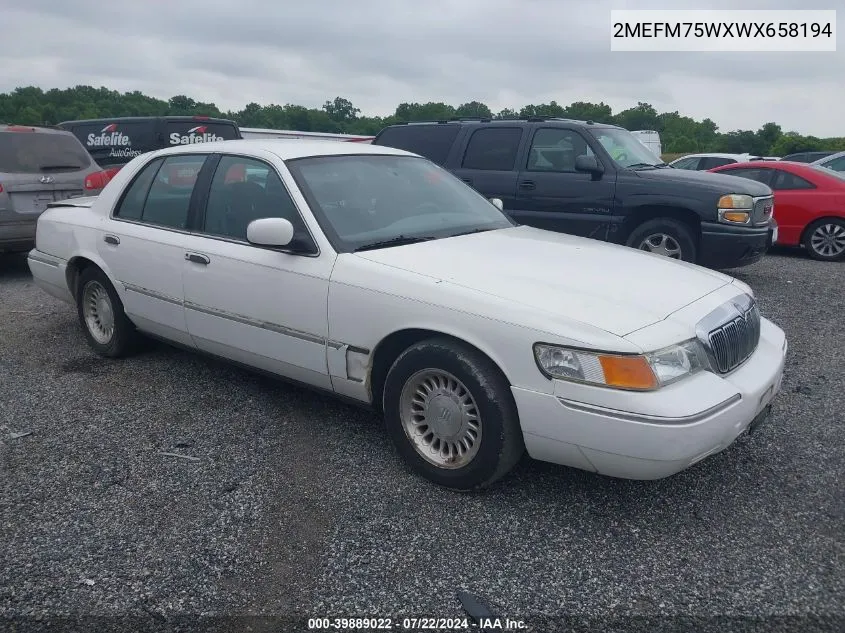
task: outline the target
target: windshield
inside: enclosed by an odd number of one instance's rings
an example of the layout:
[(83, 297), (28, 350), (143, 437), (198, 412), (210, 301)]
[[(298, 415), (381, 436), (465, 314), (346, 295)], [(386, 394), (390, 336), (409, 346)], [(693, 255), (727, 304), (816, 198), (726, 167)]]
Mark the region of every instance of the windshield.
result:
[(30, 132), (0, 132), (0, 172), (11, 173), (33, 173), (77, 171), (91, 166), (90, 156), (73, 135), (65, 133), (57, 134), (28, 131)]
[(633, 135), (626, 130), (618, 128), (589, 128), (591, 133), (605, 149), (613, 160), (620, 166), (624, 168), (635, 167), (644, 167), (662, 165), (663, 161), (644, 145)]
[(312, 157), (287, 161), (291, 173), (305, 196), (324, 232), (338, 252), (348, 252), (367, 247), (397, 245), (424, 239), (444, 238), (464, 233), (512, 227), (514, 223), (485, 198), (443, 169), (423, 158), (407, 156), (375, 155), (345, 155)]

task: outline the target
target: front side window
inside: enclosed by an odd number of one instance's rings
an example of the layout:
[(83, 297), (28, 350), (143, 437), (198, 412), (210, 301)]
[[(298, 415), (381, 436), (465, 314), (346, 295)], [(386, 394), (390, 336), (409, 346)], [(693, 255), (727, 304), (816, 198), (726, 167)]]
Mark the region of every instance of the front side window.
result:
[(188, 212), (193, 191), (200, 170), (206, 159), (206, 155), (193, 154), (180, 156), (170, 156), (164, 159), (151, 185), (145, 201), (141, 221), (159, 226), (178, 229), (187, 229)]
[(294, 230), (305, 230), (305, 226), (289, 194), (276, 171), (272, 166), (260, 160), (237, 156), (223, 156), (218, 164), (212, 181), (203, 224), (203, 233), (244, 241), (247, 239), (247, 227), (253, 220), (272, 217), (288, 219), (294, 226)]
[(577, 157), (583, 155), (592, 156), (593, 153), (586, 141), (580, 134), (573, 130), (558, 128), (542, 128), (537, 130), (534, 136), (527, 161), (526, 169), (530, 171), (575, 172), (575, 161)]
[(311, 157), (287, 161), (288, 166), (328, 238), (338, 252), (349, 252), (357, 249), (377, 247), (390, 240), (397, 242), (445, 238), (458, 234), (512, 227), (513, 222), (481, 195), (448, 172), (425, 159), (411, 156), (367, 155)]
[(684, 158), (676, 162), (672, 163), (672, 167), (678, 169), (692, 170), (696, 170), (700, 159), (699, 157), (690, 157)]
[(516, 159), (522, 134), (522, 128), (505, 128), (494, 127), (490, 128), (484, 128), (474, 131), (469, 141), (462, 163), (462, 168), (469, 169), (500, 171), (509, 171), (514, 169)]
[(624, 168), (646, 168), (664, 164), (661, 159), (653, 153), (634, 136), (629, 131), (619, 128), (600, 128), (588, 127), (591, 134), (605, 149), (615, 163)]
[(699, 170), (707, 170), (726, 165), (737, 163), (735, 159), (723, 157), (703, 157), (699, 166)]
[(831, 160), (821, 165), (822, 166), (828, 169), (839, 172), (845, 172), (845, 156), (842, 156)]

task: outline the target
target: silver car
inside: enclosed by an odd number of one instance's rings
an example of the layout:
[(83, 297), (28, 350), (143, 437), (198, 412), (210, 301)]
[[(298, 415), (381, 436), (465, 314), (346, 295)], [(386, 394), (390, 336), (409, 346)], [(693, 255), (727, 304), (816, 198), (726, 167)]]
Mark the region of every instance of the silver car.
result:
[(811, 164), (823, 167), (840, 172), (845, 172), (845, 151), (841, 151), (815, 161)]
[(72, 133), (58, 129), (15, 125), (0, 125), (0, 252), (24, 252), (34, 247), (37, 217), (47, 208), (48, 203), (86, 194), (86, 179), (91, 190), (90, 176), (102, 170), (91, 158), (87, 151)]

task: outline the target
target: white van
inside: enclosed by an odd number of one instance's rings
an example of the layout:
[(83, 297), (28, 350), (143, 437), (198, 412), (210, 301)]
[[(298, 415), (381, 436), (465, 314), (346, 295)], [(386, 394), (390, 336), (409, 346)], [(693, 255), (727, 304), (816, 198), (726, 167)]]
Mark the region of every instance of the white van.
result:
[(658, 131), (647, 130), (631, 131), (636, 138), (659, 158), (662, 156), (662, 146), (660, 137)]

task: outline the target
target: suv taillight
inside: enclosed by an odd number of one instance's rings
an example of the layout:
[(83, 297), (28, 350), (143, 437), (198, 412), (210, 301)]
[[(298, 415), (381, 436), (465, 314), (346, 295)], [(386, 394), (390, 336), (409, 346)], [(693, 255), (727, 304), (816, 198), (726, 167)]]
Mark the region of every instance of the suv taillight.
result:
[(119, 170), (119, 168), (113, 168), (89, 174), (85, 179), (84, 184), (85, 190), (95, 190), (104, 188), (112, 178)]

